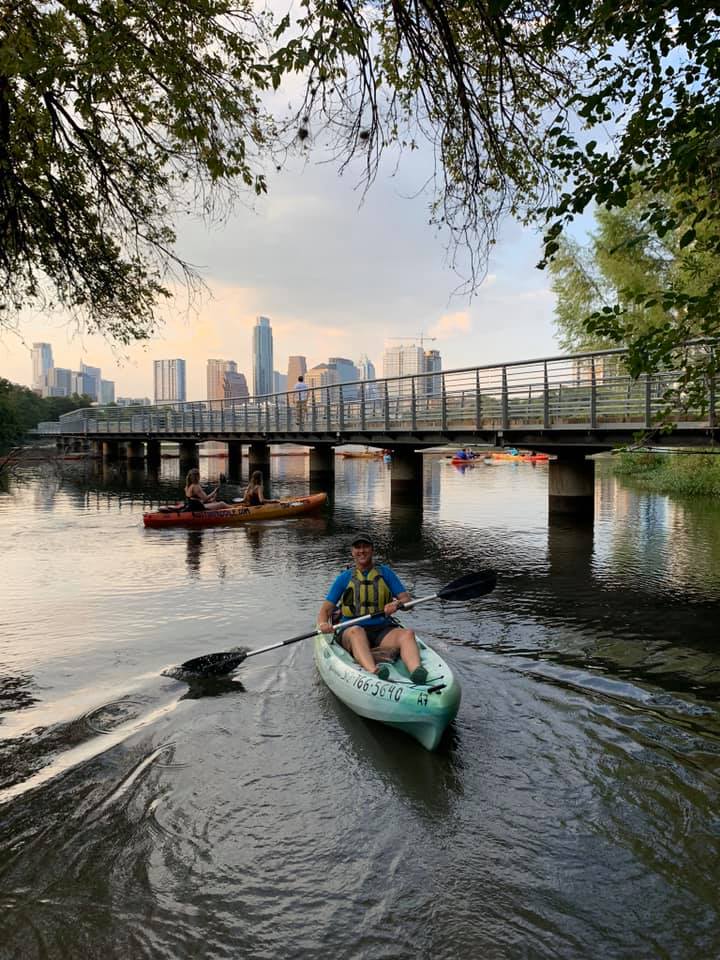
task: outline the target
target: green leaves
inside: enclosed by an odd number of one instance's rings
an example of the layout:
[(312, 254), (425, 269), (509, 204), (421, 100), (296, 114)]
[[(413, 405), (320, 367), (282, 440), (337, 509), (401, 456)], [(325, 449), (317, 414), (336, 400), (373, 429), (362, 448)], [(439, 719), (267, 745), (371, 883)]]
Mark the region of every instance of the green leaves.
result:
[(202, 211), (211, 214), (217, 196), (234, 194), (237, 181), (260, 194), (267, 188), (261, 162), (274, 137), (274, 124), (261, 105), (261, 93), (271, 80), (265, 57), (266, 17), (254, 14), (250, 0), (145, 0), (141, 3), (95, 3), (60, 0), (54, 4), (19, 0), (3, 14), (0, 53), (0, 283), (8, 303), (0, 325), (33, 300), (41, 306), (52, 300), (75, 315), (82, 325), (121, 343), (149, 337), (154, 332), (156, 300), (169, 296), (165, 276), (177, 271), (192, 282), (191, 271), (174, 255), (173, 211), (197, 197)]

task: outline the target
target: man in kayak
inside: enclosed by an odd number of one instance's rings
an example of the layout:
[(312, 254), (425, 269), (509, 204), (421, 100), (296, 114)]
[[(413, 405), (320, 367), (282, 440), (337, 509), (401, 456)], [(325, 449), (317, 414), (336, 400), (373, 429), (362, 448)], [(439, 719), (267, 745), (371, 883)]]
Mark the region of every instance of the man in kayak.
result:
[[(420, 656), (414, 632), (399, 625), (392, 617), (411, 596), (398, 577), (388, 566), (374, 563), (373, 555), (374, 547), (372, 539), (368, 534), (363, 533), (355, 536), (350, 545), (354, 565), (340, 573), (331, 586), (318, 614), (318, 629), (325, 633), (333, 632), (333, 614), (337, 606), (341, 604), (341, 617), (336, 638), (364, 669), (384, 680), (390, 675), (387, 664), (375, 660), (391, 659), (398, 651), (413, 683), (424, 684), (427, 679), (427, 672), (420, 662)], [(342, 631), (342, 621), (371, 614), (371, 619), (362, 625), (354, 625)]]

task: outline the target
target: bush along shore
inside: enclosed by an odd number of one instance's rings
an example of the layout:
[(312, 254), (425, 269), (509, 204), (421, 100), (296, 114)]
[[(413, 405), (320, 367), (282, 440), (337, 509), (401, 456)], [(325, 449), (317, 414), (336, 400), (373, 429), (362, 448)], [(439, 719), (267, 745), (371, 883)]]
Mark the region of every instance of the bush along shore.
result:
[(664, 454), (645, 452), (631, 453), (627, 452), (618, 454), (612, 458), (612, 470), (615, 475), (629, 480), (645, 489), (660, 493), (670, 493), (686, 495), (703, 495), (720, 497), (720, 454), (707, 453), (679, 454)]

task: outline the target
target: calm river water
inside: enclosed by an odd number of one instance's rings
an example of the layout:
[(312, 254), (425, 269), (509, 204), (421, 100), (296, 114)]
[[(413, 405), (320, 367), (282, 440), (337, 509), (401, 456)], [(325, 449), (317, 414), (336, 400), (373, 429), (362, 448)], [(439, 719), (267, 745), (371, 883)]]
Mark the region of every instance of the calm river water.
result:
[[(547, 467), (508, 463), (459, 471), (441, 459), (426, 461), (423, 508), (390, 509), (389, 468), (375, 461), (339, 461), (331, 507), (317, 518), (200, 531), (142, 529), (143, 508), (176, 495), (178, 462), (164, 461), (162, 479), (84, 464), (25, 468), (0, 495), (2, 566), (0, 617), (0, 957), (5, 958), (509, 958), (712, 958), (720, 955), (720, 617), (720, 505), (636, 493), (607, 476), (598, 476), (595, 529), (547, 523)], [(454, 666), (464, 687), (460, 714), (437, 753), (429, 754), (407, 737), (358, 718), (337, 702), (315, 674), (310, 641), (246, 661), (232, 681), (190, 688), (162, 671), (197, 654), (235, 646), (258, 647), (311, 628), (327, 585), (347, 560), (349, 535), (360, 528), (374, 531), (382, 555), (419, 596), (474, 568), (491, 565), (500, 573), (494, 594), (460, 606), (424, 605), (411, 622)], [(274, 458), (272, 494), (293, 495), (309, 490), (304, 458)], [(205, 478), (222, 469), (222, 460), (202, 461)]]

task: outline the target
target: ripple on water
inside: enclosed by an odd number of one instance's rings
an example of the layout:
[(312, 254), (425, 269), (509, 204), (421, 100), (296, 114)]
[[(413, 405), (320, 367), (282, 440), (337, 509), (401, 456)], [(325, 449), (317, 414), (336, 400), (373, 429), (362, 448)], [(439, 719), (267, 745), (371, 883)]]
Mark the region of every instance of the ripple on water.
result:
[[(718, 845), (718, 598), (717, 527), (703, 508), (644, 498), (600, 480), (595, 528), (547, 523), (547, 470), (487, 467), (461, 475), (439, 463), (424, 472), (424, 512), (392, 503), (384, 464), (338, 464), (333, 506), (316, 518), (211, 531), (145, 531), (130, 488), (150, 489), (148, 477), (98, 476), (45, 482), (35, 477), (13, 493), (13, 509), (0, 507), (9, 549), (0, 636), (5, 697), (2, 750), (19, 792), (4, 803), (0, 864), (4, 950), (23, 956), (276, 957), (526, 957), (647, 956), (647, 952), (680, 960), (720, 954), (716, 880)], [(452, 662), (464, 686), (461, 713), (436, 754), (352, 714), (321, 684), (304, 641), (245, 662), (236, 677), (185, 686), (160, 672), (208, 651), (261, 647), (313, 628), (319, 601), (348, 558), (350, 532), (371, 529), (379, 552), (420, 596), (477, 567), (493, 567), (501, 574), (495, 593), (467, 604), (426, 604), (407, 619)], [(273, 463), (273, 495), (305, 492), (308, 480)], [(178, 476), (152, 485), (154, 502), (177, 491)]]

